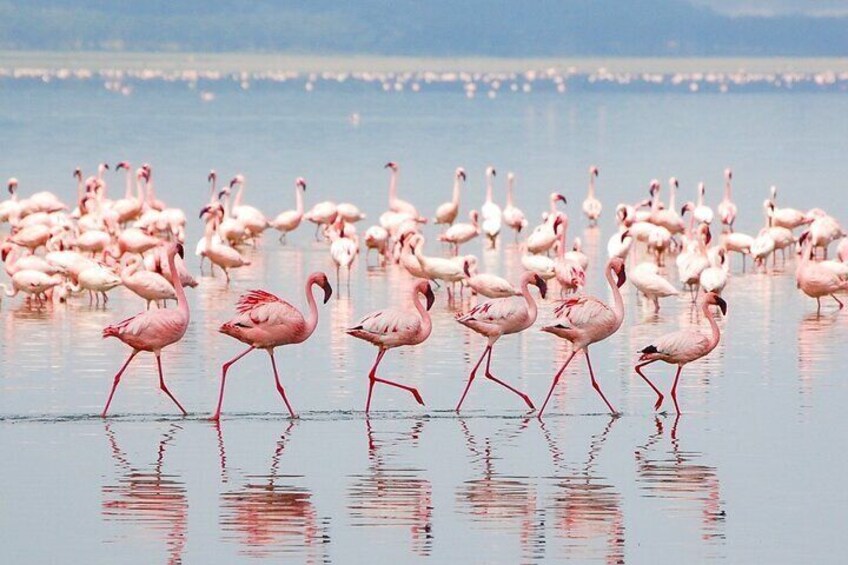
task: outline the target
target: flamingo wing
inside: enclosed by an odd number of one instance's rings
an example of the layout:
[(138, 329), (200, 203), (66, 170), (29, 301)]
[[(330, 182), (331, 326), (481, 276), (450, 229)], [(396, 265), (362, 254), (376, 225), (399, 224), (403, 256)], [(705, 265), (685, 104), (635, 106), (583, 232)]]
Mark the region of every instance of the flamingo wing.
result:
[(687, 330), (682, 330), (664, 335), (653, 341), (652, 344), (640, 351), (647, 358), (657, 358), (666, 359), (672, 362), (689, 362), (709, 352), (709, 338), (699, 331)]
[(517, 298), (496, 298), (479, 304), (467, 313), (457, 316), (457, 321), (464, 324), (468, 322), (475, 322), (496, 325), (507, 321), (526, 313), (525, 300)]
[(406, 311), (391, 309), (387, 309), (374, 312), (364, 317), (353, 327), (347, 331), (363, 331), (378, 336), (388, 336), (392, 334), (400, 334), (417, 332), (420, 326), (421, 321), (418, 315)]
[(566, 321), (568, 327), (580, 329), (594, 325), (604, 323), (610, 323), (615, 320), (615, 316), (611, 309), (605, 304), (596, 298), (589, 296), (576, 296), (563, 301), (554, 309), (554, 314), (561, 322)]
[(229, 323), (242, 327), (253, 327), (263, 325), (286, 325), (304, 323), (303, 317), (299, 310), (286, 301), (264, 290), (251, 290), (240, 297), (235, 308), (239, 314)]

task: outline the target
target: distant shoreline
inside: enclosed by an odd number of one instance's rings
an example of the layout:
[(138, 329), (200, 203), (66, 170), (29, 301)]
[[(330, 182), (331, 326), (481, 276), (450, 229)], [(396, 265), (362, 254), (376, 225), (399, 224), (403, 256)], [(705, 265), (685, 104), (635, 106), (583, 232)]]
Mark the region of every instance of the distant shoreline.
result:
[(109, 70), (209, 71), (234, 72), (288, 71), (305, 73), (316, 72), (416, 72), (424, 71), (517, 72), (548, 69), (565, 70), (577, 74), (590, 74), (602, 69), (612, 73), (654, 73), (665, 74), (698, 72), (705, 73), (778, 73), (795, 72), (799, 73), (848, 72), (848, 58), (788, 58), (784, 57), (740, 58), (657, 58), (589, 57), (516, 59), (471, 57), (427, 57), (345, 56), (244, 53), (164, 53), (0, 51), (0, 69), (34, 68), (48, 70), (70, 69)]

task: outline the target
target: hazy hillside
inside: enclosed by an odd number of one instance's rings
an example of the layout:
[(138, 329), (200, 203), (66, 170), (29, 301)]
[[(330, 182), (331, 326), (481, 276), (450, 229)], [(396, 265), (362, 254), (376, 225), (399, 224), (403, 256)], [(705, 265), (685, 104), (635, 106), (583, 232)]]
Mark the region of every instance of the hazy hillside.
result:
[(848, 56), (848, 17), (823, 18), (789, 15), (774, 17), (729, 17), (681, 0), (463, 0), (361, 0), (344, 2), (336, 0), (281, 1), (259, 0), (156, 0), (138, 1), (67, 0), (0, 0), (0, 49), (37, 50), (224, 51), (276, 51), (319, 54), (476, 55), (511, 56), (618, 55), (642, 56), (685, 55), (763, 55)]

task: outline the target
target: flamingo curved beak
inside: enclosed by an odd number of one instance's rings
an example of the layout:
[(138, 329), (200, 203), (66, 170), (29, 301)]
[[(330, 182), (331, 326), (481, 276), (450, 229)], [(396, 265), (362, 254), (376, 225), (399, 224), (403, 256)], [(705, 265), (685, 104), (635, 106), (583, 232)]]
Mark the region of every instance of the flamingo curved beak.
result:
[(469, 265), (469, 261), (465, 261), (463, 265), (463, 269), (466, 276), (470, 278), (471, 276)]
[(630, 235), (629, 230), (625, 230), (621, 235), (621, 243), (623, 243), (626, 238), (630, 237)]
[(177, 243), (176, 246), (176, 254), (180, 256), (181, 259), (184, 259), (184, 247), (181, 243)]
[(430, 310), (435, 300), (435, 296), (433, 292), (432, 288), (428, 283), (427, 288), (425, 293), (426, 303), (426, 308), (428, 312)]
[(460, 171), (459, 175), (458, 176), (464, 181), (468, 180), (467, 179), (466, 174), (464, 171)]
[(567, 200), (565, 196), (561, 194), (557, 194), (555, 198), (555, 200), (560, 201), (564, 204), (567, 204)]
[(211, 212), (211, 207), (207, 205), (208, 206), (203, 207), (200, 212), (198, 217), (202, 219), (205, 214)]
[(547, 283), (539, 276), (537, 274), (534, 280), (534, 283), (539, 290), (541, 298), (545, 299), (547, 292)]
[(726, 315), (727, 311), (727, 305), (726, 301), (722, 298), (718, 296), (716, 296), (715, 301), (716, 305), (718, 305), (723, 315)]
[(622, 268), (617, 273), (617, 287), (620, 288), (625, 284), (626, 280), (626, 275), (624, 267), (622, 265)]
[(330, 299), (332, 295), (333, 291), (329, 281), (325, 278), (321, 286), (324, 291), (324, 296), (323, 303), (326, 304)]

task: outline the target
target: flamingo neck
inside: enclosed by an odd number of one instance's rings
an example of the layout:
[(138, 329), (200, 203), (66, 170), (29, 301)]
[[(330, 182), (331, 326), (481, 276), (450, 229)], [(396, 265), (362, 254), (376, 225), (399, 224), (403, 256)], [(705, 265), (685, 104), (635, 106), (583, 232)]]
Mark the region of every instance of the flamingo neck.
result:
[(536, 276), (532, 273), (528, 273), (522, 278), (521, 285), (521, 293), (526, 303), (527, 307), (528, 318), (527, 327), (531, 326), (536, 320), (538, 312), (536, 303), (529, 289), (529, 286)]
[(176, 253), (168, 253), (168, 261), (171, 277), (171, 282), (175, 290), (175, 293), (177, 297), (178, 309), (188, 323), (189, 317), (189, 309), (186, 297), (176, 265), (175, 260)]
[(244, 188), (245, 184), (246, 183), (243, 182), (239, 183), (239, 189), (236, 195), (234, 203), (233, 208), (234, 209), (238, 208), (241, 204)]
[(417, 285), (413, 290), (413, 297), (412, 295), (413, 304), (419, 314), (421, 320), (421, 324), (418, 336), (422, 341), (428, 337), (432, 329), (432, 322), (429, 313), (421, 301)]
[(731, 182), (728, 178), (725, 183), (724, 198), (726, 201), (730, 201), (732, 192)]
[(589, 184), (588, 197), (590, 198), (594, 198), (595, 196), (595, 175), (590, 173), (590, 180)]
[(710, 351), (715, 348), (719, 341), (720, 337), (720, 330), (716, 321), (715, 320), (714, 315), (708, 304), (705, 301), (702, 307), (702, 311), (710, 325), (711, 333), (709, 340), (709, 349)]
[(698, 207), (703, 206), (704, 198), (704, 192), (703, 188), (699, 187), (698, 195), (697, 204)]
[(296, 186), (296, 211), (298, 215), (303, 215), (304, 209), (302, 190), (300, 186)]
[(128, 168), (126, 175), (125, 186), (125, 199), (128, 200), (132, 197), (132, 173), (131, 168)]
[(211, 206), (215, 203), (216, 185), (217, 183), (215, 177), (214, 176), (211, 180), (210, 185), (209, 200)]
[(393, 205), (397, 198), (397, 185), (398, 171), (392, 170), (390, 179), (389, 194), (389, 203), (390, 207)]
[(506, 203), (507, 207), (513, 207), (513, 188), (514, 180), (509, 178), (507, 184), (507, 188)]
[(558, 236), (560, 240), (560, 248), (558, 251), (558, 255), (560, 258), (564, 257), (566, 246), (567, 237), (568, 221), (567, 217), (565, 217), (561, 223), (560, 232)]
[(676, 188), (673, 183), (670, 187), (669, 204), (669, 209), (673, 211), (676, 211), (675, 200), (676, 202)]
[(606, 277), (613, 294), (613, 299), (614, 301), (612, 309), (615, 315), (616, 323), (616, 330), (621, 324), (624, 317), (624, 307), (621, 293), (616, 281), (613, 277), (613, 270), (608, 266), (606, 273)]
[(316, 280), (311, 276), (307, 281), (305, 287), (306, 296), (309, 312), (306, 318), (304, 331), (302, 332), (301, 339), (305, 340), (309, 338), (317, 327), (318, 319), (318, 311), (316, 302), (311, 288), (316, 284)]
[(452, 198), (452, 206), (458, 207), (460, 203), (460, 179), (456, 177), (454, 184)]
[(487, 182), (486, 203), (493, 203), (493, 184), (491, 175), (487, 175)]

